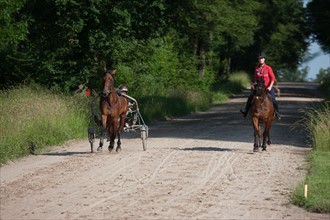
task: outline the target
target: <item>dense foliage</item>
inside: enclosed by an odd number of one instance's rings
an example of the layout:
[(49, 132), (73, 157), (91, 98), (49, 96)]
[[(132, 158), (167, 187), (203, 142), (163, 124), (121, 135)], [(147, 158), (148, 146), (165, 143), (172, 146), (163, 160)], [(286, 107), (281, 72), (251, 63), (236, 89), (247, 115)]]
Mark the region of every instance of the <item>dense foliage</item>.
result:
[(311, 33), (314, 40), (315, 38), (321, 46), (323, 50), (329, 53), (330, 53), (330, 31), (329, 27), (330, 19), (330, 6), (329, 1), (323, 0), (313, 0), (308, 3), (307, 8), (307, 16)]
[(203, 1), (199, 0), (88, 0), (84, 1), (68, 0), (0, 0), (0, 84), (1, 88), (28, 80), (36, 82), (50, 88), (67, 92), (75, 90), (81, 84), (98, 90), (104, 66), (118, 69), (117, 84), (127, 83), (131, 89), (132, 95), (151, 94), (163, 95), (168, 89), (185, 88), (196, 90), (209, 91), (211, 86), (223, 79), (227, 79), (233, 71), (242, 70), (251, 73), (256, 62), (256, 55), (261, 51), (268, 53), (268, 61), (276, 72), (285, 68), (296, 69), (307, 46), (306, 39), (308, 32), (305, 27), (303, 4), (301, 0), (273, 0), (269, 1), (257, 0), (244, 1), (222, 0)]

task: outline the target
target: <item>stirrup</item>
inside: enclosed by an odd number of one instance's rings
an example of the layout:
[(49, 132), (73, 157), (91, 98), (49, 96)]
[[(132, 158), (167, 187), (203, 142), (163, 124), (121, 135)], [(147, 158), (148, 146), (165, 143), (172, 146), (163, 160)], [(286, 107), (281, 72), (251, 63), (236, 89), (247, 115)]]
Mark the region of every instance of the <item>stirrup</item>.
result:
[(274, 113), (274, 118), (279, 119), (277, 120), (281, 120), (281, 116), (276, 110)]
[(278, 113), (276, 113), (276, 118), (279, 120), (281, 120), (281, 115)]

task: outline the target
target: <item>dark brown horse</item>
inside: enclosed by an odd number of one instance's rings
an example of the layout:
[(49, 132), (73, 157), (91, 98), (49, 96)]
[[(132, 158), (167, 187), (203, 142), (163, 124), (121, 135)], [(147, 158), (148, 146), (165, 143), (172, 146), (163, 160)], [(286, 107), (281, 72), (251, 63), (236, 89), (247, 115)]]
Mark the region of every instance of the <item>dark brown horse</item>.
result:
[[(270, 130), (272, 125), (274, 114), (274, 108), (271, 97), (269, 91), (265, 87), (263, 80), (258, 80), (255, 89), (251, 106), (249, 113), (251, 117), (254, 130), (254, 147), (253, 151), (255, 152), (259, 151), (259, 148), (262, 147), (262, 150), (265, 151), (267, 146), (266, 145), (266, 141), (269, 146), (271, 144), (270, 135)], [(261, 122), (264, 123), (265, 128), (263, 134), (260, 126)], [(262, 145), (260, 144), (262, 140)]]
[(100, 100), (100, 108), (102, 115), (102, 132), (98, 149), (98, 151), (102, 150), (103, 145), (106, 132), (108, 132), (110, 139), (110, 144), (108, 148), (110, 152), (113, 150), (116, 136), (118, 135), (117, 145), (116, 152), (121, 152), (121, 146), (120, 135), (123, 129), (125, 121), (127, 110), (128, 112), (128, 106), (127, 99), (122, 96), (119, 96), (115, 90), (114, 83), (114, 76), (117, 70), (108, 71), (105, 67), (105, 75), (103, 79), (103, 87), (102, 94)]

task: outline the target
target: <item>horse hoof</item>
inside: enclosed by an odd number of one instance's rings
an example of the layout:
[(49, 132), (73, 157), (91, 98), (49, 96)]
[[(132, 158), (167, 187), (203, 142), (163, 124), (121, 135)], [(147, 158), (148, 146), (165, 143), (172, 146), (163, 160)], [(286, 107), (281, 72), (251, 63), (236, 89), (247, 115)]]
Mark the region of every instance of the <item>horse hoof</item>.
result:
[(267, 151), (266, 148), (262, 148), (262, 151)]
[(121, 151), (121, 147), (117, 147), (116, 150), (117, 154), (118, 153)]
[(253, 152), (258, 152), (259, 150), (259, 148), (258, 147), (254, 147), (253, 150)]
[(266, 143), (269, 145), (271, 145), (272, 142), (270, 140)]
[(108, 148), (109, 152), (112, 152), (113, 148), (114, 147), (110, 147)]
[(98, 151), (102, 151), (104, 149), (102, 147), (98, 147), (97, 150)]

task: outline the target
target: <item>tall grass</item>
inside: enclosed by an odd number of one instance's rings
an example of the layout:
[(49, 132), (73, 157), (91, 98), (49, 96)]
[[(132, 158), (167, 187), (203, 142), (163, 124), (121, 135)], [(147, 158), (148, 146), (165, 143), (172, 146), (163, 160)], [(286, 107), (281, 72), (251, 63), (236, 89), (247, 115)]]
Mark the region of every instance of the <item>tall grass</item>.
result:
[(315, 149), (319, 151), (330, 151), (330, 102), (324, 102), (318, 107), (313, 108), (306, 111), (304, 119), (300, 122), (307, 130), (312, 141), (312, 144)]
[[(307, 111), (305, 116), (301, 124), (308, 129), (314, 150), (313, 149), (309, 156), (309, 162), (310, 166), (308, 174), (304, 182), (299, 185), (293, 193), (292, 198), (293, 203), (314, 212), (323, 212), (330, 213), (330, 102), (326, 102), (319, 107), (311, 109)], [(305, 183), (309, 189), (307, 198), (304, 197), (304, 187)]]
[(139, 103), (141, 108), (142, 115), (147, 122), (158, 120), (168, 119), (172, 117), (187, 114), (193, 112), (204, 111), (210, 108), (211, 104), (219, 104), (225, 102), (230, 96), (230, 95), (239, 93), (249, 85), (250, 80), (248, 75), (244, 72), (236, 72), (231, 74), (228, 80), (219, 82), (212, 92), (198, 91), (187, 90), (179, 89), (174, 89), (168, 92), (168, 96), (157, 96), (143, 97), (139, 99)]
[(37, 152), (42, 151), (45, 146), (58, 144), (70, 139), (83, 137), (86, 133), (86, 129), (88, 125), (88, 120), (85, 106), (87, 102), (80, 97), (73, 97), (61, 95), (56, 95), (38, 86), (35, 85), (31, 86), (19, 86), (5, 91), (1, 91), (0, 96), (0, 100), (1, 104), (0, 109), (0, 165), (5, 162), (28, 154), (29, 152), (28, 148), (32, 145), (36, 146)]
[(141, 113), (143, 116), (145, 121), (149, 122), (154, 121), (160, 120), (169, 119), (173, 117), (187, 114), (193, 112), (201, 111), (206, 110), (210, 107), (211, 103), (211, 96), (208, 92), (187, 91), (178, 89), (174, 91), (170, 92), (168, 96), (157, 96), (143, 97), (139, 99), (139, 104), (141, 108)]

